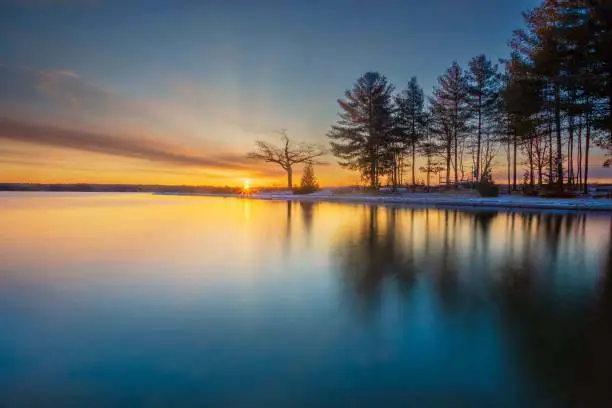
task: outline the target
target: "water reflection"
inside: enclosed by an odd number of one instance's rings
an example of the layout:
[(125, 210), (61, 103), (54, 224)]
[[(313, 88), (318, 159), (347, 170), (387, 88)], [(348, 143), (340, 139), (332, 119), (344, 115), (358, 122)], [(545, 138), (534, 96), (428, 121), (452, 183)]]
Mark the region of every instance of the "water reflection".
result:
[(383, 285), (389, 277), (401, 292), (408, 293), (416, 280), (417, 269), (415, 265), (415, 258), (413, 241), (409, 237), (403, 246), (402, 241), (403, 237), (401, 228), (397, 226), (397, 208), (381, 209), (371, 206), (362, 212), (357, 231), (352, 231), (338, 238), (339, 242), (334, 248), (335, 256), (339, 261), (343, 284), (353, 290), (362, 312), (367, 312), (372, 310), (380, 300)]
[(147, 195), (23, 195), (4, 202), (0, 198), (0, 406), (38, 406), (42, 400), (53, 406), (167, 406), (211, 406), (349, 406), (584, 407), (611, 407), (612, 281), (612, 216), (603, 214), (473, 211), (191, 197), (154, 197)]
[[(443, 320), (462, 319), (457, 324), (466, 324), (466, 319), (483, 310), (495, 312), (507, 352), (516, 355), (517, 367), (527, 387), (545, 404), (552, 406), (608, 407), (612, 400), (612, 276), (612, 225), (609, 218), (603, 217), (590, 221), (611, 224), (606, 254), (595, 253), (587, 239), (587, 214), (515, 213), (499, 213), (495, 211), (465, 212), (366, 207), (358, 221), (358, 227), (346, 230), (335, 239), (333, 253), (349, 302), (355, 301), (358, 313), (378, 313), (382, 297), (392, 292), (383, 290), (388, 284), (397, 283), (409, 289), (421, 281), (437, 299)], [(585, 267), (585, 259), (596, 265), (599, 259), (604, 259), (599, 270)], [(409, 290), (402, 290), (406, 304), (416, 292)], [(415, 236), (425, 237), (415, 241)]]
[[(312, 243), (312, 234), (315, 206), (316, 204), (312, 202), (297, 202), (287, 201), (281, 205), (285, 206), (285, 228), (284, 251), (287, 252), (291, 250), (293, 235), (302, 236), (304, 237), (307, 247)], [(302, 223), (296, 228), (294, 224), (293, 215), (297, 210)]]
[(304, 233), (306, 236), (309, 243), (311, 238), (312, 232), (314, 211), (315, 204), (311, 202), (300, 202), (299, 204), (301, 209), (302, 219), (303, 224), (304, 228)]

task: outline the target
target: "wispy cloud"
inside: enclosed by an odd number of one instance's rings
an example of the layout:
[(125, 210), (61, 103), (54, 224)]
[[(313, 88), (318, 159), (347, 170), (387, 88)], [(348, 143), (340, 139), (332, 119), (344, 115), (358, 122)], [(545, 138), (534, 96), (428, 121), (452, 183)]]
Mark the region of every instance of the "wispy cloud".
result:
[(150, 161), (175, 166), (222, 169), (243, 170), (257, 173), (266, 172), (260, 169), (254, 168), (254, 164), (246, 159), (244, 155), (227, 152), (216, 152), (192, 149), (166, 142), (154, 141), (130, 136), (96, 133), (41, 124), (31, 123), (5, 118), (0, 118), (0, 138), (9, 141), (34, 144), (42, 146), (57, 147), (89, 152)]
[(173, 132), (173, 137), (186, 137), (185, 121), (178, 121), (173, 117), (178, 113), (176, 108), (157, 101), (143, 100), (128, 97), (116, 89), (89, 81), (70, 69), (45, 70), (23, 65), (0, 63), (0, 105), (10, 106), (12, 112), (16, 112), (18, 117), (29, 119), (35, 117), (46, 122), (59, 123), (81, 124), (89, 128), (108, 130), (143, 129), (149, 134)]
[[(244, 152), (252, 147), (247, 135), (248, 145), (228, 136), (236, 133), (224, 133), (218, 123), (208, 118), (218, 116), (219, 112), (210, 106), (177, 105), (177, 101), (170, 101), (129, 98), (116, 89), (94, 83), (82, 77), (79, 73), (69, 69), (44, 70), (28, 66), (11, 64), (0, 61), (0, 139), (8, 142), (21, 143), (51, 148), (69, 149), (74, 152), (88, 152), (123, 158), (143, 160), (152, 163), (151, 168), (168, 174), (179, 171), (196, 172), (207, 177), (231, 177), (242, 172), (255, 177), (277, 177), (280, 173), (276, 168), (247, 160)], [(21, 151), (10, 156), (11, 163), (25, 165), (33, 159), (22, 147)], [(82, 166), (86, 156), (79, 158), (78, 153), (61, 163), (63, 168), (71, 165)], [(126, 166), (125, 171), (131, 171), (132, 164), (122, 161)], [(4, 153), (4, 158), (3, 162), (8, 163), (9, 157)], [(57, 163), (49, 163), (49, 168), (57, 167)], [(94, 166), (101, 169), (102, 161)]]
[(252, 138), (259, 137), (263, 134), (274, 135), (274, 130), (287, 125), (271, 119), (266, 112), (273, 110), (261, 109), (255, 102), (245, 103), (235, 91), (208, 86), (203, 89), (195, 84), (184, 84), (160, 92), (160, 97), (155, 99), (136, 98), (128, 95), (116, 88), (92, 82), (70, 69), (43, 69), (0, 62), (0, 107), (9, 106), (11, 114), (5, 116), (29, 119), (62, 125), (66, 124), (109, 132), (143, 133), (165, 137), (170, 134), (173, 138), (196, 144), (206, 139), (216, 144), (222, 143), (237, 144), (235, 138), (223, 138), (224, 133), (242, 136), (249, 145)]
[(140, 104), (122, 95), (113, 89), (90, 82), (83, 78), (75, 71), (68, 69), (45, 70), (23, 65), (5, 64), (0, 63), (0, 102), (13, 106), (13, 110), (22, 112), (22, 116), (31, 117), (42, 117), (48, 120), (78, 122), (86, 123), (90, 126), (101, 126), (107, 123), (114, 123), (118, 126), (139, 124), (156, 125), (159, 121), (146, 103)]

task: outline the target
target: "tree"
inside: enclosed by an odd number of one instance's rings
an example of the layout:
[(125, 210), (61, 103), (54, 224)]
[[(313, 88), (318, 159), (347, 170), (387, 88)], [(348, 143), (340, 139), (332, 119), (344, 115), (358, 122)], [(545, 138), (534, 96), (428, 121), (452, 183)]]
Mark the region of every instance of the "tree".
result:
[[(523, 60), (518, 52), (514, 52), (506, 63), (505, 85), (502, 94), (508, 130), (507, 136), (508, 148), (512, 145), (513, 155), (513, 176), (512, 189), (517, 191), (517, 169), (518, 151), (524, 144), (528, 145), (526, 150), (529, 161), (533, 165), (533, 144), (529, 141), (537, 135), (536, 128), (539, 122), (538, 113), (543, 110), (543, 81), (534, 74), (532, 69), (527, 62)], [(530, 172), (534, 167), (530, 166)]]
[(378, 188), (380, 176), (388, 170), (390, 150), (389, 146), (393, 136), (393, 110), (392, 97), (394, 89), (393, 85), (388, 82), (385, 76), (375, 72), (367, 72), (358, 79), (351, 90), (346, 90), (344, 99), (339, 99), (338, 103), (342, 111), (339, 113), (340, 119), (327, 134), (329, 138), (332, 152), (338, 159), (341, 167), (359, 171), (363, 179), (368, 181), (372, 188)]
[(314, 174), (314, 171), (312, 162), (307, 162), (304, 168), (299, 191), (304, 194), (312, 193), (318, 190), (319, 188), (318, 180)]
[(449, 185), (450, 183), (451, 166), (452, 158), (453, 134), (450, 116), (442, 104), (438, 104), (435, 100), (431, 99), (430, 102), (430, 116), (428, 126), (428, 130), (435, 140), (434, 141), (428, 140), (429, 146), (437, 146), (437, 149), (432, 149), (432, 152), (437, 152), (442, 158), (446, 168), (445, 184)]
[(516, 53), (520, 55), (529, 69), (531, 76), (538, 78), (543, 81), (543, 89), (549, 91), (544, 94), (547, 103), (551, 106), (555, 125), (556, 143), (556, 179), (559, 189), (563, 190), (563, 178), (562, 125), (562, 88), (563, 60), (568, 48), (562, 40), (563, 34), (561, 23), (562, 10), (560, 4), (568, 0), (544, 0), (540, 6), (523, 14), (524, 19), (527, 26), (527, 30), (517, 30), (511, 44)]
[[(592, 142), (604, 148), (612, 141), (612, 53), (610, 45), (612, 38), (612, 2), (608, 0), (543, 0), (541, 5), (523, 15), (527, 29), (516, 31), (511, 45), (529, 68), (531, 75), (541, 81), (543, 102), (540, 116), (547, 118), (549, 127), (548, 153), (549, 181), (556, 183), (559, 189), (563, 189), (564, 175), (564, 160), (566, 164), (568, 185), (576, 184), (588, 191), (589, 151)], [(578, 151), (576, 162), (575, 153), (576, 138)], [(553, 128), (556, 140), (553, 144)], [(565, 158), (563, 150), (565, 144)]]
[(290, 190), (293, 186), (292, 180), (293, 170), (293, 166), (300, 163), (323, 164), (315, 159), (324, 155), (326, 151), (314, 144), (300, 143), (294, 146), (287, 135), (285, 130), (281, 130), (282, 147), (278, 147), (264, 141), (258, 140), (255, 142), (256, 146), (256, 150), (247, 154), (247, 158), (251, 159), (260, 160), (265, 162), (278, 164), (287, 174), (287, 185)]
[(434, 127), (435, 133), (443, 137), (446, 147), (446, 160), (447, 170), (446, 183), (450, 185), (450, 168), (451, 162), (453, 163), (455, 184), (459, 182), (458, 172), (459, 168), (459, 144), (460, 140), (465, 134), (468, 129), (468, 120), (470, 117), (470, 109), (468, 103), (468, 86), (466, 76), (458, 63), (454, 62), (444, 75), (438, 77), (438, 85), (434, 90), (433, 96), (430, 100), (434, 122), (437, 126)]
[(430, 115), (424, 113), (425, 123), (425, 134), (419, 145), (419, 152), (424, 157), (425, 161), (424, 165), (419, 168), (420, 171), (426, 173), (426, 185), (429, 190), (430, 184), (430, 174), (437, 174), (445, 169), (439, 162), (440, 152), (440, 147), (431, 136), (428, 125), (430, 120)]
[[(490, 154), (482, 155), (483, 133), (489, 137), (490, 131), (494, 129), (496, 125), (498, 102), (501, 83), (498, 71), (498, 66), (494, 64), (483, 54), (473, 58), (469, 63), (469, 70), (467, 74), (468, 82), (469, 105), (476, 122), (475, 126), (476, 130), (475, 163), (475, 178), (479, 180), (484, 171), (482, 166), (491, 161)], [(491, 138), (487, 137), (485, 149), (490, 153), (491, 142)]]
[[(585, 163), (584, 192), (588, 193), (588, 167), (589, 143), (591, 138), (590, 129), (591, 119), (595, 119), (594, 123), (597, 129), (602, 130), (603, 134), (596, 135), (594, 142), (607, 153), (607, 157), (612, 154), (612, 49), (610, 45), (612, 41), (612, 3), (608, 0), (593, 0), (588, 2), (588, 6), (585, 13), (588, 17), (587, 24), (588, 30), (586, 30), (589, 47), (581, 48), (591, 50), (588, 60), (589, 64), (585, 74), (582, 78), (588, 81), (586, 88), (588, 92), (586, 103), (587, 110), (586, 119)], [(603, 163), (605, 167), (610, 167), (610, 158)]]
[(586, 23), (588, 29), (587, 33), (593, 53), (593, 57), (596, 63), (592, 67), (591, 75), (596, 83), (593, 88), (594, 96), (598, 98), (600, 102), (599, 113), (596, 127), (608, 133), (605, 139), (612, 144), (612, 47), (609, 45), (612, 44), (612, 3), (608, 0), (589, 0), (584, 10), (583, 14), (588, 16)]
[(425, 100), (423, 90), (418, 84), (416, 77), (412, 77), (408, 84), (407, 88), (395, 97), (395, 102), (397, 110), (396, 117), (397, 132), (402, 142), (402, 146), (404, 150), (411, 149), (412, 182), (413, 187), (416, 183), (415, 175), (416, 163), (416, 153), (418, 144), (424, 135), (425, 121), (424, 104)]

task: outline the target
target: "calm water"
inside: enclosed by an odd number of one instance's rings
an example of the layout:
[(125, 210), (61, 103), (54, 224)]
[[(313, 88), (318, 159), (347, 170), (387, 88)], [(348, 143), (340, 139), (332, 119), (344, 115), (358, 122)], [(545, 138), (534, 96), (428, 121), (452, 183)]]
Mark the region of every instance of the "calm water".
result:
[(173, 406), (282, 407), (362, 406), (473, 407), (611, 407), (612, 401), (612, 216), (605, 214), (473, 211), (254, 201), (226, 198), (178, 197), (124, 194), (4, 193), (0, 195), (0, 406)]

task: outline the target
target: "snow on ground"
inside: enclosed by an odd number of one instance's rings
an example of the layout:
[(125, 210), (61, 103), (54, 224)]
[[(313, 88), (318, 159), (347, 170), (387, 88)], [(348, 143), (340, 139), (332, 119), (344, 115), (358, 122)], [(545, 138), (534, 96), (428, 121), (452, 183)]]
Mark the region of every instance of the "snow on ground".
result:
[(234, 194), (171, 194), (175, 195), (189, 195), (208, 196), (239, 197), (247, 199), (278, 200), (321, 202), (335, 202), (381, 204), (410, 205), (437, 207), (490, 207), (536, 209), (581, 210), (612, 211), (612, 199), (596, 198), (553, 199), (537, 197), (529, 197), (518, 195), (504, 195), (492, 198), (486, 198), (465, 194), (423, 193), (410, 193), (387, 195), (337, 194), (328, 189), (324, 189), (308, 195), (295, 195), (290, 192), (257, 193), (246, 196), (242, 196)]

